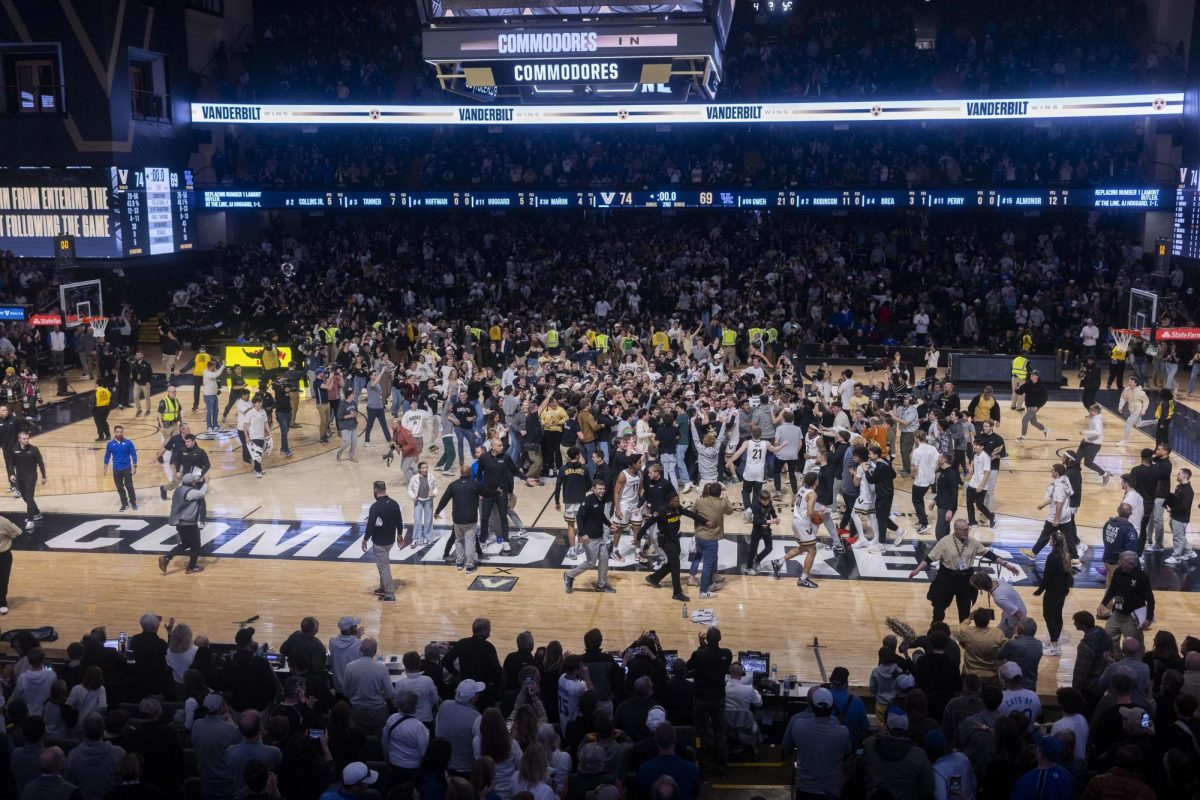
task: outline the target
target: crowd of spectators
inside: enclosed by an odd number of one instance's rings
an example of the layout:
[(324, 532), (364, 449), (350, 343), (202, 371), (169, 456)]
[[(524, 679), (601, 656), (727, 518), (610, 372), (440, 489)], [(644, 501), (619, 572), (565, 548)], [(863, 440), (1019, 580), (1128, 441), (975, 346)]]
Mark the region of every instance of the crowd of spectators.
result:
[(941, 622), (911, 641), (884, 640), (866, 698), (853, 690), (866, 679), (835, 665), (827, 682), (808, 688), (803, 710), (788, 719), (764, 711), (764, 697), (713, 626), (672, 660), (655, 633), (644, 634), (613, 657), (599, 628), (586, 632), (581, 654), (570, 654), (575, 643), (552, 640), (539, 647), (530, 631), (517, 634), (515, 647), (501, 660), (488, 619), (475, 619), (470, 635), (405, 653), (396, 675), (377, 657), (379, 645), (352, 615), (341, 617), (332, 636), (311, 616), (280, 646), (275, 665), (248, 627), (227, 646), (188, 627), (148, 612), (127, 644), (110, 642), (103, 627), (66, 646), (66, 660), (53, 663), (29, 631), (13, 638), (18, 660), (4, 670), (5, 716), (0, 738), (0, 793), (23, 800), (150, 800), (161, 798), (336, 800), (383, 798), (390, 800), (697, 800), (702, 782), (725, 776), (731, 752), (764, 736), (781, 743), (799, 797), (883, 797), (912, 800), (937, 797), (1027, 800), (1086, 798), (1194, 798), (1200, 776), (1200, 640), (1159, 631), (1148, 651), (1134, 638), (1114, 642), (1085, 610), (1074, 614), (1077, 657), (1071, 679), (1051, 700), (1039, 694), (1042, 648), (1031, 620), (1025, 618), (1009, 640), (980, 611), (956, 630)]
[[(979, 348), (991, 352), (1018, 352), (1018, 337), (1028, 332), (1034, 353), (1079, 353), (1079, 331), (1088, 318), (1102, 327), (1126, 325), (1129, 289), (1152, 281), (1138, 231), (1120, 220), (1106, 223), (1075, 214), (1032, 219), (1015, 217), (865, 218), (844, 221), (780, 214), (756, 216), (695, 212), (673, 216), (587, 215), (565, 212), (512, 215), (503, 222), (470, 212), (399, 218), (355, 215), (306, 220), (303, 231), (281, 229), (250, 241), (217, 247), (213, 271), (176, 290), (171, 317), (184, 330), (221, 320), (233, 334), (255, 339), (269, 330), (302, 342), (317, 324), (341, 312), (343, 327), (424, 317), (468, 324), (501, 318), (530, 332), (556, 320), (561, 331), (573, 323), (608, 328), (621, 321), (641, 330), (678, 319), (686, 326), (717, 319), (736, 326), (783, 325), (814, 354), (857, 356), (870, 344), (916, 344), (913, 317), (922, 307), (929, 316), (928, 336), (942, 348)], [(1165, 324), (1185, 324), (1191, 312), (1179, 269), (1162, 289), (1159, 309)]]
[(841, 131), (761, 127), (680, 128), (667, 137), (650, 128), (508, 129), (497, 132), (479, 128), (425, 129), (380, 128), (324, 129), (319, 137), (288, 129), (226, 137), (202, 177), (209, 182), (279, 189), (558, 188), (733, 188), (882, 187), (905, 188), (976, 186), (1124, 186), (1153, 180), (1154, 166), (1146, 161), (1143, 127), (1121, 120), (1098, 124), (1068, 123), (1040, 129), (1024, 122), (971, 125), (960, 123), (870, 126)]
[[(788, 15), (755, 14), (748, 4), (739, 4), (724, 55), (726, 74), (718, 99), (822, 99), (902, 95), (989, 96), (1177, 86), (1182, 78), (1182, 43), (1154, 41), (1150, 34), (1145, 3), (1137, 1), (1072, 0), (1049, 5), (1030, 0), (996, 6), (940, 4), (936, 8), (861, 0), (852, 3), (825, 1), (796, 4)], [(442, 91), (421, 56), (421, 30), (416, 4), (405, 0), (329, 4), (310, 0), (259, 0), (252, 41), (217, 58), (224, 99), (233, 102), (287, 99), (317, 102), (459, 102), (455, 95)]]

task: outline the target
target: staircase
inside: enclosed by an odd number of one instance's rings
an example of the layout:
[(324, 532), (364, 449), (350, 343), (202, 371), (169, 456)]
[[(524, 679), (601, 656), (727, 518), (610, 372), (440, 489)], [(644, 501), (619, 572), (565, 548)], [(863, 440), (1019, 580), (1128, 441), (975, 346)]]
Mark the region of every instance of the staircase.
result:
[(772, 800), (788, 800), (791, 796), (792, 767), (783, 763), (779, 746), (762, 744), (752, 753), (748, 750), (739, 752), (730, 749), (727, 775), (723, 778), (708, 777), (701, 790), (701, 799), (718, 798), (722, 800), (746, 800), (759, 796)]

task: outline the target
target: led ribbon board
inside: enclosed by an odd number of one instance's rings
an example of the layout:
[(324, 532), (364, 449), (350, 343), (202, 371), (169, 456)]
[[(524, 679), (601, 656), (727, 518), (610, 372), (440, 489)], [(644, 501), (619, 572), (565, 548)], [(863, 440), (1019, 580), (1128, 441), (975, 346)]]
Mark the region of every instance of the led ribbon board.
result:
[(1174, 116), (1184, 114), (1184, 93), (1169, 93), (1037, 98), (983, 99), (880, 100), (801, 103), (737, 104), (682, 104), (466, 106), (234, 104), (192, 103), (192, 123), (285, 124), (477, 125), (661, 125), (722, 123), (747, 124), (802, 124), (806, 123), (1075, 118), (1082, 119), (1139, 116)]

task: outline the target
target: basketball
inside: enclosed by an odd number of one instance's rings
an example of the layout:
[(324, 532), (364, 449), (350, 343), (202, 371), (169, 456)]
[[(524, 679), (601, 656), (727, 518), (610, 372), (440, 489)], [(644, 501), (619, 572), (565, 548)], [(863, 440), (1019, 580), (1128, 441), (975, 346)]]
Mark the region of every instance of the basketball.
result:
[(825, 520), (825, 515), (823, 511), (816, 511), (810, 515), (810, 521), (815, 525), (822, 525)]

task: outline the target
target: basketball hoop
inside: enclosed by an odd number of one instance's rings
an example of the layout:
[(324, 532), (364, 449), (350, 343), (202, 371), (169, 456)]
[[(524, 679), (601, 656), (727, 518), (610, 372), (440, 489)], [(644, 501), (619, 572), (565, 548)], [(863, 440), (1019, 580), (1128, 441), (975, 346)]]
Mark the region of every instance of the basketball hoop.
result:
[(94, 317), (87, 320), (91, 328), (95, 338), (100, 339), (104, 338), (108, 322), (107, 317)]
[(1128, 353), (1131, 342), (1135, 332), (1131, 330), (1119, 329), (1113, 329), (1112, 332), (1115, 340), (1115, 344), (1113, 348), (1114, 352)]

